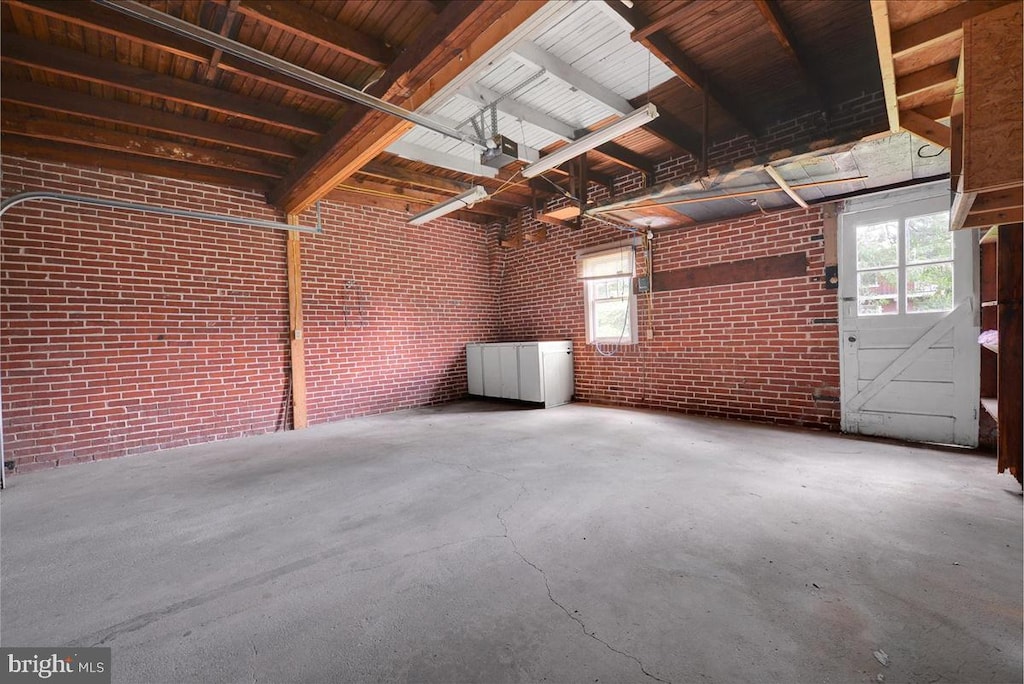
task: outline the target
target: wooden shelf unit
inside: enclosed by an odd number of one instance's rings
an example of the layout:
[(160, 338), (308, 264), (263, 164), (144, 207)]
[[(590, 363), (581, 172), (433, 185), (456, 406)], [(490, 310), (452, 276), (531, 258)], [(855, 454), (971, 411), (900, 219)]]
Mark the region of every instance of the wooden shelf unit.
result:
[(951, 188), (954, 198), (951, 213), (951, 229), (981, 229), (981, 330), (999, 330), (996, 350), (983, 345), (981, 361), (981, 405), (997, 422), (998, 472), (1009, 471), (1024, 485), (1022, 430), (1024, 371), (1024, 327), (1022, 323), (1022, 262), (1024, 258), (1024, 83), (1022, 77), (1024, 42), (1024, 21), (1021, 3), (1016, 1), (963, 22), (963, 45), (950, 117), (951, 143)]

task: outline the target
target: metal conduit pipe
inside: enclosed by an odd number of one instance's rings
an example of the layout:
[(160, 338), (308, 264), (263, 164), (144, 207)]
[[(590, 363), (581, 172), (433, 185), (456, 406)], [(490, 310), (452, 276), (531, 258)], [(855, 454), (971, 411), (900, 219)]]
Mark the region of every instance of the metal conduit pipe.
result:
[(317, 225), (313, 227), (303, 226), (252, 218), (239, 217), (128, 202), (104, 198), (67, 194), (44, 191), (30, 191), (14, 195), (0, 202), (0, 216), (16, 205), (33, 200), (47, 200), (88, 205), (94, 205), (185, 218), (235, 224), (267, 229), (284, 230), (318, 234), (323, 232), (320, 211), (320, 203), (317, 201)]
[(403, 108), (349, 86), (236, 41), (230, 39), (186, 21), (131, 0), (93, 0), (98, 4), (159, 27), (297, 80), (343, 98), (394, 116), (454, 139), (486, 149), (487, 143), (431, 118)]
[[(0, 217), (10, 209), (25, 202), (35, 200), (47, 200), (130, 210), (176, 217), (244, 225), (252, 227), (319, 234), (323, 232), (319, 201), (316, 203), (317, 223), (316, 227), (310, 227), (251, 218), (238, 217), (155, 206), (102, 198), (41, 191), (30, 191), (14, 195), (0, 202)], [(4, 456), (4, 439), (2, 417), (2, 398), (0, 398), (0, 489), (6, 488), (6, 460)]]

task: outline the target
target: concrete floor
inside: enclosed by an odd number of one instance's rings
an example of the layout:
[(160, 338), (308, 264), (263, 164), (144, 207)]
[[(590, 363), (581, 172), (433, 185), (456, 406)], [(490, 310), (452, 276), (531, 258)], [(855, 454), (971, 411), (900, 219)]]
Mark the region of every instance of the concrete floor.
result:
[(112, 647), (115, 682), (763, 682), (1022, 682), (1022, 500), (1013, 478), (996, 475), (992, 458), (748, 424), (581, 405), (534, 411), (468, 402), (61, 469), (13, 478), (2, 496), (2, 641), (5, 646), (104, 645)]

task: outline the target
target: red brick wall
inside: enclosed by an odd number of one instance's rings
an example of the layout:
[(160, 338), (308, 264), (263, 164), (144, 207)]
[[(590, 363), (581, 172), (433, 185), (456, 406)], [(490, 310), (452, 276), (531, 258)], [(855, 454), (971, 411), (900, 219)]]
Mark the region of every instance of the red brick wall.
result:
[(572, 339), (575, 346), (576, 398), (600, 403), (679, 410), (699, 414), (837, 429), (839, 420), (837, 397), (839, 384), (838, 327), (835, 323), (813, 323), (814, 319), (835, 318), (837, 311), (836, 291), (823, 289), (824, 249), (820, 237), (823, 226), (820, 210), (811, 208), (709, 226), (658, 233), (655, 238), (654, 265), (655, 272), (796, 252), (806, 252), (809, 267), (806, 276), (654, 293), (653, 297), (653, 339), (647, 339), (648, 309), (646, 297), (638, 298), (639, 345), (620, 347), (616, 356), (603, 357), (585, 343), (583, 288), (575, 274), (575, 251), (623, 239), (624, 233), (590, 221), (582, 230), (548, 229), (548, 241), (504, 252), (505, 267), (500, 286), (500, 337), (511, 341), (534, 339)]
[(466, 394), (465, 343), (493, 340), (496, 333), (496, 305), (489, 247), (495, 244), (479, 226), (444, 218), (423, 226), (409, 226), (397, 212), (328, 203), (323, 213), (331, 231), (307, 243), (303, 257), (304, 302), (309, 420), (320, 422), (447, 401)]
[[(0, 362), (6, 461), (14, 461), (20, 471), (282, 429), (288, 420), (288, 315), (284, 233), (71, 205), (32, 202), (7, 212), (0, 237)], [(325, 203), (326, 235), (303, 236), (308, 397), (311, 423), (452, 399), (465, 393), (464, 342), (492, 338), (496, 317), (488, 243), (480, 228), (455, 221), (436, 222), (428, 229), (407, 227), (397, 213)], [(280, 220), (258, 194), (183, 181), (100, 171), (6, 157), (3, 161), (2, 196), (42, 189)]]

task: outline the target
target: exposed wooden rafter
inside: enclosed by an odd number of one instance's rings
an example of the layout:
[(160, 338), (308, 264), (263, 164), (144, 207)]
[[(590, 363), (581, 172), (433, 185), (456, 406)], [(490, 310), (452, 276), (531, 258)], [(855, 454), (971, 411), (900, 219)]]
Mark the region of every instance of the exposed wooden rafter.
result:
[[(219, 26), (218, 33), (223, 37), (229, 37), (233, 30), (240, 0), (229, 0), (228, 4), (219, 18)], [(219, 49), (214, 49), (210, 59), (204, 67), (203, 81), (209, 84), (213, 82), (216, 78), (219, 65), (224, 55), (223, 51)]]
[(12, 103), (38, 109), (83, 117), (109, 123), (120, 124), (188, 138), (288, 159), (297, 157), (301, 151), (287, 140), (255, 131), (196, 119), (190, 119), (147, 107), (109, 100), (23, 81), (4, 82), (3, 97), (4, 103)]
[(309, 134), (321, 134), (328, 127), (324, 121), (291, 108), (265, 102), (208, 86), (160, 74), (137, 67), (91, 56), (81, 52), (35, 41), (16, 34), (4, 34), (1, 39), (3, 43), (3, 61), (46, 71), (128, 91), (139, 93), (254, 121), (278, 128)]
[(471, 184), (439, 177), (435, 175), (413, 171), (396, 166), (388, 165), (377, 162), (370, 162), (361, 168), (358, 173), (367, 176), (378, 178), (386, 181), (407, 183), (434, 190), (447, 191), (457, 194), (470, 189)]
[[(414, 45), (406, 50), (366, 92), (414, 110), (544, 5), (542, 1), (512, 2), (508, 0), (495, 0), (491, 2), (453, 2), (448, 5)], [(379, 154), (411, 128), (410, 123), (376, 111), (363, 111), (353, 106), (298, 164), (272, 193), (271, 201), (288, 211), (297, 211), (329, 193), (332, 188)]]
[(670, 4), (667, 11), (660, 17), (640, 26), (635, 27), (630, 36), (634, 42), (638, 42), (660, 31), (675, 22), (679, 13), (689, 5), (692, 4), (693, 0), (679, 0)]
[(764, 18), (769, 28), (791, 61), (797, 68), (805, 85), (808, 89), (819, 111), (826, 114), (828, 110), (827, 100), (824, 95), (818, 78), (806, 58), (798, 47), (798, 43), (790, 26), (783, 14), (781, 8), (776, 0), (753, 0)]
[[(160, 159), (169, 162), (183, 162), (226, 169), (278, 179), (284, 172), (283, 165), (274, 164), (261, 158), (141, 135), (126, 133), (105, 128), (49, 119), (15, 117), (4, 114), (1, 127), (6, 135), (12, 133), (27, 137), (75, 144)], [(173, 169), (169, 167), (169, 175), (174, 175)]]
[(92, 30), (199, 63), (205, 68), (215, 65), (206, 75), (211, 77), (220, 71), (241, 75), (265, 84), (325, 102), (337, 102), (336, 96), (320, 92), (288, 77), (229, 55), (223, 55), (215, 59), (217, 51), (185, 38), (100, 6), (90, 2), (69, 2), (61, 0), (5, 0), (5, 4), (47, 17), (67, 22), (85, 29)]
[(639, 154), (614, 142), (610, 142), (601, 145), (594, 149), (594, 152), (611, 159), (617, 163), (630, 169), (642, 172), (653, 179), (655, 174), (655, 166), (654, 162)]
[(913, 52), (927, 49), (934, 46), (939, 41), (954, 33), (962, 33), (962, 26), (964, 21), (1014, 1), (1015, 0), (972, 0), (956, 5), (942, 13), (932, 16), (891, 33), (891, 51), (894, 56), (903, 56)]
[(98, 167), (165, 177), (187, 177), (191, 180), (229, 187), (234, 187), (266, 192), (273, 182), (267, 177), (185, 162), (176, 162), (170, 169), (167, 161), (148, 157), (64, 142), (23, 137), (15, 134), (5, 135), (3, 143), (4, 154), (47, 160), (88, 167)]
[[(676, 74), (679, 78), (696, 91), (702, 93), (706, 91), (715, 105), (749, 133), (756, 135), (758, 129), (745, 113), (745, 108), (729, 95), (723, 92), (695, 62), (660, 32), (654, 32), (638, 40)], [(650, 25), (652, 21), (636, 6), (628, 7), (619, 0), (606, 0), (606, 4), (627, 21), (634, 28)]]
[[(957, 65), (959, 60), (952, 60), (930, 66), (918, 71), (905, 75), (896, 78), (896, 92), (897, 98), (902, 98), (917, 94), (923, 91), (939, 88), (949, 91), (955, 87), (957, 75)], [(945, 116), (949, 113), (947, 109)]]
[(340, 22), (329, 19), (315, 10), (294, 2), (284, 2), (272, 0), (242, 0), (238, 10), (244, 15), (295, 34), (319, 45), (370, 65), (385, 68), (395, 59), (395, 52), (382, 42)]
[[(941, 147), (950, 147), (953, 133), (952, 127), (959, 126), (959, 119), (952, 111), (957, 83), (959, 58), (949, 59), (947, 47), (930, 51), (923, 50), (912, 62), (898, 64), (893, 54), (898, 50), (908, 51), (918, 44), (929, 44), (934, 40), (962, 30), (951, 21), (956, 17), (966, 16), (965, 10), (953, 8), (938, 16), (945, 16), (938, 24), (932, 23), (935, 16), (912, 22), (894, 34), (890, 24), (889, 9), (891, 0), (871, 0), (871, 10), (890, 132), (905, 130)], [(909, 6), (926, 11), (927, 5)], [(940, 122), (951, 117), (951, 125)], [(917, 28), (929, 24), (923, 32)]]
[(899, 106), (896, 91), (896, 78), (892, 50), (888, 6), (888, 0), (870, 0), (871, 11), (883, 88), (886, 112), (891, 133), (897, 133), (900, 129)]

